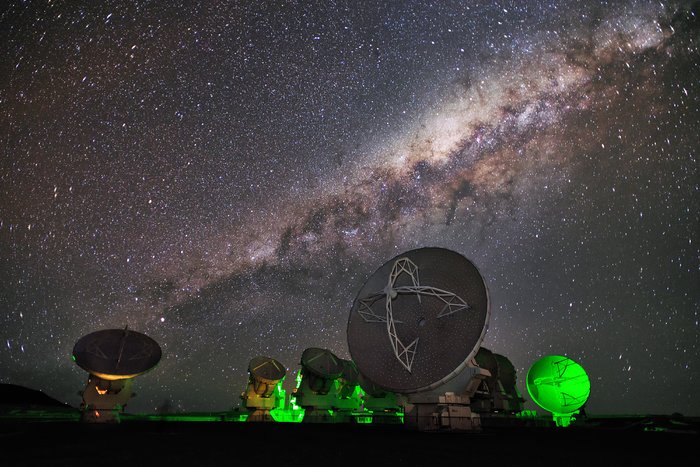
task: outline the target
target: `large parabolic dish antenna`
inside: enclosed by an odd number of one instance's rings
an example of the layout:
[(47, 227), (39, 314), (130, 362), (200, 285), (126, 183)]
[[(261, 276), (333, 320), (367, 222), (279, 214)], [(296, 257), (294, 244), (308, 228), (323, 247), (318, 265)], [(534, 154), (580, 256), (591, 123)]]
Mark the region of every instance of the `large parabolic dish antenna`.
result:
[(399, 393), (412, 393), (433, 389), (450, 380), (465, 368), (477, 352), (485, 334), (490, 313), (487, 288), (482, 277), (474, 264), (460, 254), (443, 248), (420, 248), (397, 256), (384, 264), (370, 277), (359, 291), (350, 314), (347, 331), (349, 349), (353, 360), (362, 374), (372, 382), (388, 390)]
[(544, 409), (550, 411), (558, 425), (567, 426), (572, 415), (576, 414), (581, 407), (585, 404), (590, 394), (590, 381), (586, 372), (582, 366), (568, 357), (555, 355), (550, 355), (542, 358), (533, 364), (529, 370), (526, 379), (526, 384), (528, 391), (534, 402)]
[(344, 368), (342, 361), (327, 349), (315, 348), (308, 348), (302, 353), (301, 362), (302, 367), (310, 373), (323, 380), (333, 381), (343, 374)]
[(265, 397), (269, 397), (274, 390), (276, 384), (286, 376), (286, 368), (278, 361), (272, 358), (262, 356), (258, 356), (251, 359), (248, 369), (251, 377), (253, 378), (255, 391), (258, 395)]
[(78, 340), (73, 349), (73, 358), (78, 366), (92, 374), (106, 380), (114, 380), (132, 378), (148, 371), (158, 363), (162, 355), (160, 347), (153, 339), (141, 333), (125, 329), (108, 329), (91, 333)]

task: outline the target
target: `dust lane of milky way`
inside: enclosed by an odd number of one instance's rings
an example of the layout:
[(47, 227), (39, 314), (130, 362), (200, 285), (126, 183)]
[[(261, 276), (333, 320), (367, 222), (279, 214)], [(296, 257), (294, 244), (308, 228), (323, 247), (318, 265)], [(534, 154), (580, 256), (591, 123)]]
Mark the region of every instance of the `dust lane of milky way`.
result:
[[(149, 285), (166, 307), (187, 299), (190, 294), (229, 275), (246, 273), (260, 267), (299, 268), (305, 263), (329, 260), (338, 253), (362, 256), (364, 260), (376, 257), (377, 244), (409, 245), (422, 236), (420, 230), (427, 225), (450, 224), (461, 208), (477, 194), (492, 196), (513, 196), (513, 183), (519, 180), (520, 202), (524, 202), (530, 181), (522, 180), (530, 170), (545, 171), (552, 167), (566, 168), (568, 154), (556, 148), (563, 144), (558, 135), (546, 132), (569, 114), (603, 103), (621, 83), (614, 65), (622, 65), (651, 49), (662, 48), (671, 35), (670, 30), (663, 30), (653, 10), (632, 19), (608, 18), (586, 37), (572, 55), (568, 42), (581, 35), (581, 31), (572, 31), (571, 36), (506, 64), (498, 64), (474, 77), (464, 86), (452, 91), (443, 104), (421, 116), (413, 129), (392, 138), (384, 147), (373, 148), (364, 159), (327, 176), (322, 186), (313, 191), (288, 193), (279, 200), (241, 220), (240, 224), (203, 241), (207, 254), (197, 249), (164, 268), (167, 274)], [(165, 283), (172, 292), (163, 297), (158, 282)], [(478, 204), (473, 209), (486, 210), (491, 206)]]

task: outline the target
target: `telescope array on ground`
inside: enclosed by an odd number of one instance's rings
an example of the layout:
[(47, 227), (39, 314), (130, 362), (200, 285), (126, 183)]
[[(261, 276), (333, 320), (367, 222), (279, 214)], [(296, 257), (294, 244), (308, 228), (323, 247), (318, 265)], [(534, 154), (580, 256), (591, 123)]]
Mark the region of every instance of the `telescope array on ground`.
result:
[[(517, 388), (515, 368), (508, 358), (481, 347), (488, 325), (490, 310), (488, 289), (476, 266), (459, 253), (441, 248), (421, 248), (400, 254), (380, 267), (361, 287), (352, 306), (347, 326), (347, 339), (352, 360), (341, 359), (328, 349), (311, 347), (302, 352), (294, 390), (289, 394), (281, 387), (288, 370), (282, 363), (268, 356), (255, 356), (248, 365), (249, 379), (241, 395), (241, 419), (253, 422), (298, 421), (313, 423), (399, 423), (423, 431), (480, 431), (484, 419), (516, 417), (521, 413), (524, 401)], [(146, 335), (125, 328), (97, 331), (82, 337), (73, 348), (73, 360), (90, 374), (81, 400), (82, 420), (88, 422), (118, 422), (132, 394), (133, 379), (153, 368), (161, 359), (161, 349), (155, 341)], [(528, 393), (539, 406), (551, 412), (558, 427), (570, 425), (590, 395), (590, 383), (582, 366), (565, 356), (547, 356), (535, 363), (527, 374)]]

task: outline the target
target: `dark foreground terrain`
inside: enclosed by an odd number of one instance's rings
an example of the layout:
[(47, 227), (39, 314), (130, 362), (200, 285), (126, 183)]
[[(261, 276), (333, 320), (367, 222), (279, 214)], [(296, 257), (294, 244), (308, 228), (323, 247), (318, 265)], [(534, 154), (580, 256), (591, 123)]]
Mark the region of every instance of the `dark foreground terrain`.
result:
[(634, 418), (593, 420), (588, 426), (559, 429), (548, 427), (490, 427), (479, 433), (422, 433), (409, 431), (400, 426), (346, 425), (320, 425), (281, 423), (259, 424), (255, 423), (126, 421), (118, 425), (87, 425), (72, 421), (0, 421), (1, 465), (124, 465), (299, 465), (310, 466), (359, 465), (424, 465), (432, 467), (447, 465), (587, 465), (653, 465), (688, 464), (681, 459), (697, 460), (698, 442), (698, 419), (675, 421), (670, 417)]

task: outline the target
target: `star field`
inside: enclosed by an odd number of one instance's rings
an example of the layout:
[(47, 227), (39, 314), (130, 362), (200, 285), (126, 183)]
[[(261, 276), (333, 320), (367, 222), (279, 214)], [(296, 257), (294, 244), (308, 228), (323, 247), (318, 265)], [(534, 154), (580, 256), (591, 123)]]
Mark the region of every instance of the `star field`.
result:
[(189, 2), (95, 2), (86, 6), (55, 1), (13, 2), (0, 10), (0, 273), (0, 382), (25, 385), (77, 406), (86, 375), (68, 358), (80, 336), (99, 329), (128, 326), (151, 336), (163, 346), (163, 361), (151, 372), (138, 378), (130, 411), (152, 411), (167, 401), (176, 410), (223, 410), (238, 405), (249, 359), (258, 354), (274, 357), (294, 372), (305, 347), (326, 347), (347, 359), (346, 324), (355, 294), (374, 270), (404, 249), (435, 245), (458, 251), (477, 264), (489, 287), (492, 315), (484, 346), (513, 360), (521, 385), (528, 367), (543, 354), (565, 354), (583, 364), (592, 379), (589, 413), (700, 413), (694, 388), (700, 378), (700, 178), (698, 171), (700, 112), (700, 27), (697, 3), (656, 1), (568, 3), (550, 0), (519, 2)]

